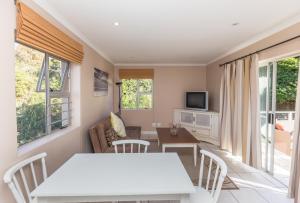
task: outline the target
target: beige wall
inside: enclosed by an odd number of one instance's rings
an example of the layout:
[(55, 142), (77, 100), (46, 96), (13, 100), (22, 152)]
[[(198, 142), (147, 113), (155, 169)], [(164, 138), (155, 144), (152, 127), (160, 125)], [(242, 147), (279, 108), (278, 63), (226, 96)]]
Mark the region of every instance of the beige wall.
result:
[[(81, 124), (81, 128), (83, 133), (82, 146), (84, 151), (88, 152), (92, 149), (89, 141), (88, 133), (88, 128), (93, 124), (103, 118), (109, 115), (112, 110), (113, 112), (113, 90), (114, 84), (113, 86), (114, 69), (113, 65), (106, 61), (94, 51), (90, 48), (86, 46), (85, 51), (85, 56), (84, 60), (82, 64), (81, 79)], [(96, 97), (94, 95), (93, 86), (93, 82), (94, 67), (97, 67), (109, 73), (109, 89), (108, 96)]]
[[(286, 40), (295, 36), (300, 35), (300, 23), (294, 25), (271, 36), (257, 42), (247, 47), (225, 57), (207, 66), (207, 86), (210, 96), (210, 105), (214, 110), (219, 111), (219, 101), (220, 93), (219, 95), (220, 82), (222, 73), (222, 69), (219, 66), (219, 64), (238, 58), (242, 56), (256, 51), (272, 45)], [(261, 60), (268, 60), (268, 59), (292, 55), (296, 53), (300, 54), (300, 37), (298, 39), (273, 48), (260, 53), (258, 58)]]
[[(14, 62), (14, 40), (15, 18), (15, 10), (14, 1), (10, 0), (2, 0), (0, 3), (0, 32), (1, 34), (0, 41), (0, 110), (1, 114), (0, 119), (0, 203), (13, 203), (12, 195), (2, 180), (5, 170), (13, 164), (27, 157), (40, 152), (47, 152), (48, 156), (46, 160), (47, 164), (48, 170), (51, 173), (71, 156), (77, 152), (89, 151), (89, 144), (87, 134), (87, 128), (92, 124), (98, 120), (109, 114), (113, 107), (113, 94), (112, 81), (109, 87), (109, 95), (105, 97), (93, 97), (93, 68), (97, 67), (101, 68), (109, 73), (111, 82), (113, 79), (113, 65), (106, 61), (94, 51), (86, 45), (84, 45), (85, 56), (82, 65), (72, 65), (72, 78), (73, 88), (72, 93), (73, 100), (74, 122), (72, 127), (65, 129), (63, 134), (48, 142), (32, 150), (18, 154), (16, 127), (15, 83)], [(55, 20), (46, 17), (53, 22)], [(44, 12), (43, 15), (47, 16)], [(63, 28), (56, 23), (59, 27)]]
[[(154, 101), (152, 110), (122, 110), (122, 116), (125, 121), (126, 125), (138, 125), (142, 126), (142, 131), (153, 131), (152, 124), (153, 122), (160, 123), (164, 126), (168, 126), (172, 122), (173, 118), (173, 110), (177, 108), (184, 108), (184, 92), (189, 91), (206, 90), (206, 66), (196, 67), (151, 67), (147, 66), (146, 68), (153, 68), (154, 70), (154, 83), (153, 96)], [(117, 70), (120, 68), (144, 68), (146, 67), (116, 67), (116, 79), (118, 74)], [(118, 98), (116, 95), (116, 100)]]

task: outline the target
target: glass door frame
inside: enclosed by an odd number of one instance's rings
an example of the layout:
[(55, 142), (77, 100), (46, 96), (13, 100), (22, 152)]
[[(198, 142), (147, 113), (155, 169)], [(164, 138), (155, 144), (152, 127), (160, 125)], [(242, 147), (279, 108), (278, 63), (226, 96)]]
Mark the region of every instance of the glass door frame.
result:
[[(275, 126), (276, 104), (276, 92), (277, 70), (277, 61), (279, 60), (273, 60), (271, 61), (266, 62), (262, 63), (259, 63), (259, 68), (263, 67), (267, 67), (267, 81), (266, 104), (266, 114), (267, 118), (266, 129), (265, 133), (266, 137), (265, 154), (264, 166), (262, 166), (265, 171), (271, 174), (273, 174), (274, 168), (274, 144), (275, 138), (274, 140), (275, 132)], [(269, 143), (270, 140), (270, 145)]]
[[(267, 127), (267, 131), (270, 136), (270, 134), (272, 135), (271, 139), (271, 143), (269, 147), (268, 146), (264, 146), (263, 140), (261, 137), (261, 146), (265, 148), (266, 147), (268, 147), (268, 150), (273, 150), (268, 152), (269, 154), (271, 151), (271, 160), (266, 157), (262, 157), (262, 169), (271, 174), (271, 175), (275, 175), (276, 171), (276, 165), (275, 165), (277, 161), (276, 162), (275, 155), (275, 130), (277, 106), (277, 100), (276, 96), (277, 90), (277, 80), (278, 62), (288, 58), (298, 58), (299, 60), (299, 67), (298, 74), (300, 74), (300, 51), (295, 51), (297, 52), (294, 52), (267, 59), (266, 59), (259, 61), (259, 69), (265, 67), (269, 67), (269, 63), (270, 65), (271, 63), (274, 68), (273, 77), (272, 76), (273, 81), (275, 81), (274, 85), (272, 88), (272, 102), (271, 106), (274, 114), (273, 115), (273, 124), (271, 128)], [(266, 109), (268, 111), (264, 112), (260, 106), (260, 114), (265, 113), (271, 113), (270, 108)], [(270, 107), (270, 95), (268, 95), (268, 104)], [(261, 128), (261, 134), (265, 133), (265, 129)], [(268, 87), (266, 88), (270, 89), (269, 84), (270, 86), (269, 82), (267, 83)], [(267, 77), (271, 77), (269, 71)], [(267, 119), (267, 126), (269, 122), (268, 116)], [(265, 156), (268, 156), (267, 152)], [(261, 93), (260, 95), (260, 100), (261, 98)], [(263, 161), (267, 160), (265, 163)], [(268, 68), (269, 70), (270, 72), (270, 68)], [(300, 88), (299, 86), (296, 88)], [(269, 166), (268, 164), (269, 161)]]

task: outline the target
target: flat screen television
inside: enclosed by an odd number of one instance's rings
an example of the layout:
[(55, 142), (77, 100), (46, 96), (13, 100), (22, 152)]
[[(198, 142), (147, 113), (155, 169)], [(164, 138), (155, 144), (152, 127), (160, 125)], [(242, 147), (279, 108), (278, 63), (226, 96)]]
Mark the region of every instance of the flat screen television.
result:
[(208, 110), (208, 92), (206, 91), (198, 91), (196, 92), (186, 92), (186, 98), (185, 105), (186, 103), (186, 108), (191, 109), (206, 111)]

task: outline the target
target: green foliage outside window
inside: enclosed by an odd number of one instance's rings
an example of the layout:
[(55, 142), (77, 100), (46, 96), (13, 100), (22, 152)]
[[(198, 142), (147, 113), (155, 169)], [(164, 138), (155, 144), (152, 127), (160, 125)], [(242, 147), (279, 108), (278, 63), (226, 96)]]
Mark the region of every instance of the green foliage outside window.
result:
[(50, 90), (53, 91), (59, 91), (61, 90), (62, 80), (62, 66), (63, 66), (62, 62), (56, 59), (50, 57), (49, 68), (49, 82)]
[(16, 101), (17, 121), (18, 141), (19, 145), (27, 143), (41, 136), (45, 135), (45, 93), (36, 91), (37, 84), (44, 58), (44, 54), (36, 50), (17, 44), (16, 45), (16, 60), (15, 64), (16, 84)]
[[(17, 123), (17, 131), (18, 133), (17, 138), (19, 146), (25, 144), (45, 135), (46, 135), (46, 104), (45, 81), (45, 77), (43, 77), (41, 91), (37, 91), (39, 78), (43, 71), (42, 66), (45, 59), (45, 54), (41, 52), (16, 43), (15, 50), (15, 56), (16, 92), (16, 101)], [(62, 61), (49, 57), (49, 81), (50, 91), (57, 91), (61, 90), (62, 80), (61, 76), (62, 70)], [(53, 122), (62, 119), (62, 106), (61, 108), (62, 98), (54, 98), (50, 100), (52, 105), (51, 112), (51, 121)], [(59, 122), (51, 125), (51, 129), (61, 128), (63, 123)]]
[(299, 58), (288, 58), (283, 60), (282, 60), (277, 63), (277, 87), (276, 85), (277, 92), (276, 96), (277, 102), (277, 104), (282, 105), (280, 106), (285, 105), (287, 106), (291, 104), (294, 105), (295, 103), (297, 91), (298, 72), (299, 68)]
[(125, 109), (148, 109), (152, 108), (152, 86), (153, 80), (151, 79), (123, 79), (122, 82), (122, 108)]
[(137, 108), (137, 80), (129, 79), (127, 80), (122, 80), (122, 108), (130, 109), (134, 109)]

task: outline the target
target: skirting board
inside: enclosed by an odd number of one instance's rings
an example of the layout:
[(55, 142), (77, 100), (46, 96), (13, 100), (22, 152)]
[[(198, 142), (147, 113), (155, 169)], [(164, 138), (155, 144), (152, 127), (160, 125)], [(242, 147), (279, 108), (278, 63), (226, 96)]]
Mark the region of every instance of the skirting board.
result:
[(143, 139), (147, 139), (152, 140), (152, 139), (156, 140), (157, 138), (157, 132), (155, 131), (142, 131), (141, 134), (142, 134), (141, 137)]

